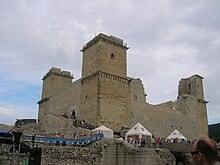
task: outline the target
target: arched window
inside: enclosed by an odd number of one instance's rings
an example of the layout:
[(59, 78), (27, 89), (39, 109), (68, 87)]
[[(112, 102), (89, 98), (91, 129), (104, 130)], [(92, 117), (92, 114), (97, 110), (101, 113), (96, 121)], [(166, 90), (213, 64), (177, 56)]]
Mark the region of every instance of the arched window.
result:
[(111, 57), (111, 59), (115, 59), (115, 56), (112, 52)]

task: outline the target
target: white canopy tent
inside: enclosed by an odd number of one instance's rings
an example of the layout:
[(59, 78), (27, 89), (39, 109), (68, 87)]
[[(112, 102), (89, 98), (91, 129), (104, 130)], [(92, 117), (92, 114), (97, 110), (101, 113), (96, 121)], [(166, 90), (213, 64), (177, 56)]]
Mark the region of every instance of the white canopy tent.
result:
[(170, 140), (173, 139), (177, 139), (181, 141), (181, 140), (185, 140), (186, 142), (187, 138), (186, 137), (182, 135), (179, 131), (175, 129), (175, 130), (166, 138)]
[(129, 130), (125, 135), (125, 141), (127, 141), (127, 137), (130, 136), (137, 135), (139, 138), (140, 140), (142, 136), (148, 136), (152, 137), (152, 134), (145, 128), (139, 123), (137, 123), (134, 127)]
[(103, 125), (99, 127), (94, 129), (93, 132), (98, 133), (103, 133), (104, 137), (109, 138), (113, 138), (113, 131), (105, 126)]

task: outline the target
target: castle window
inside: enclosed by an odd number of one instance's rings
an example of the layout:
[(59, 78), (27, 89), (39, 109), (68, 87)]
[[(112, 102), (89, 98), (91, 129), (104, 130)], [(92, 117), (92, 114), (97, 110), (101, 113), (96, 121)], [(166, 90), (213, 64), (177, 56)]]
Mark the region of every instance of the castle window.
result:
[(111, 57), (111, 59), (115, 59), (115, 56), (112, 52)]
[(173, 128), (173, 125), (171, 125), (171, 128)]
[(179, 128), (182, 129), (182, 126)]
[(88, 96), (88, 95), (86, 95), (85, 97), (87, 100)]
[(134, 101), (137, 101), (138, 97), (137, 94), (134, 94)]

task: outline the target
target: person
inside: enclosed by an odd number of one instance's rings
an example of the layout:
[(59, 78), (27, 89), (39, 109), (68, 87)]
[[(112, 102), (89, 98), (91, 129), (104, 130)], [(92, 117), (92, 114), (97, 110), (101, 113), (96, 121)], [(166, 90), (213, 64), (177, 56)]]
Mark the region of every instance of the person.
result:
[(192, 148), (191, 154), (192, 156), (192, 161), (193, 161), (195, 165), (220, 165), (220, 162), (218, 160), (218, 156), (217, 147), (215, 141), (211, 139), (208, 137), (203, 137), (198, 139), (193, 143)]
[(76, 113), (74, 109), (72, 112), (71, 118), (72, 116), (72, 119), (76, 119)]

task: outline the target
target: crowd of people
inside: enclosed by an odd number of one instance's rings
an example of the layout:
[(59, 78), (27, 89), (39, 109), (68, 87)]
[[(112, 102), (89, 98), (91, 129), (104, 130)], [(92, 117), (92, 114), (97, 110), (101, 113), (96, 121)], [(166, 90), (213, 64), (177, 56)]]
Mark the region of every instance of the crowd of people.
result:
[(187, 144), (191, 144), (197, 140), (195, 139), (190, 140), (174, 138), (169, 139), (162, 137), (156, 137), (146, 136), (146, 135), (139, 137), (141, 136), (135, 135), (128, 135), (127, 138), (127, 142), (131, 144), (133, 144), (137, 146), (145, 146), (148, 141), (148, 144), (151, 144), (152, 147), (160, 147), (162, 146), (164, 142), (171, 143), (176, 143)]
[(128, 135), (127, 138), (127, 142), (131, 144), (135, 144), (133, 145), (143, 147), (147, 144), (145, 143), (150, 140), (150, 137), (148, 136), (142, 136), (141, 138), (137, 135)]

